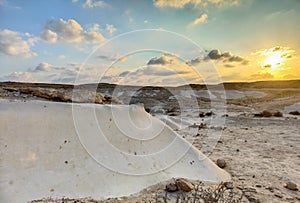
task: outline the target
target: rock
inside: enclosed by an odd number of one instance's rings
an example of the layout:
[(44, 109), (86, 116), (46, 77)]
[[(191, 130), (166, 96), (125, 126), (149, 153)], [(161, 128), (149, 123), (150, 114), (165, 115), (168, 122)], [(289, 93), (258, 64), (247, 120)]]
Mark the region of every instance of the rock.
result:
[(205, 117), (205, 113), (204, 112), (200, 112), (199, 115), (200, 119), (201, 118)]
[(176, 185), (178, 188), (179, 189), (186, 192), (190, 192), (194, 187), (194, 185), (192, 183), (185, 179), (181, 178), (177, 179), (176, 180)]
[(286, 183), (285, 188), (287, 188), (287, 189), (295, 191), (298, 190), (297, 185), (294, 183), (289, 181), (289, 182)]
[(168, 185), (167, 183), (165, 190), (168, 192), (174, 192), (178, 191), (178, 189), (177, 185), (173, 183), (169, 183)]
[(206, 123), (201, 123), (198, 128), (199, 129), (203, 129), (207, 128), (207, 127)]
[(206, 112), (200, 112), (199, 115), (200, 118), (209, 117), (215, 114), (211, 111), (209, 112), (204, 113)]
[(221, 168), (225, 168), (226, 166), (226, 161), (223, 159), (217, 159), (216, 164)]
[(233, 189), (234, 187), (233, 186), (233, 182), (224, 182), (224, 186), (228, 189)]
[(208, 117), (209, 117), (215, 114), (211, 111), (209, 112), (208, 112), (204, 115)]

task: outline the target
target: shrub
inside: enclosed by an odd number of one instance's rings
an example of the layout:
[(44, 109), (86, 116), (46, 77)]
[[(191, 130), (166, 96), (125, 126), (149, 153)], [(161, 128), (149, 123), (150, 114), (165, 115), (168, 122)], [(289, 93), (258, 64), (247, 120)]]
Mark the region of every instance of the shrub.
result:
[(273, 116), (276, 117), (283, 117), (283, 114), (280, 112), (278, 111), (274, 113)]

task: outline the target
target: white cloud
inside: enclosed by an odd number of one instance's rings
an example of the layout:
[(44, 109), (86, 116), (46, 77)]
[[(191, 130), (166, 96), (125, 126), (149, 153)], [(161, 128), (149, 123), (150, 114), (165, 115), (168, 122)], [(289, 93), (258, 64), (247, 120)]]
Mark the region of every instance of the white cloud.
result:
[[(37, 54), (31, 51), (31, 48), (35, 43), (38, 39), (33, 37), (28, 37), (28, 34), (22, 35), (21, 33), (5, 29), (6, 30), (0, 30), (0, 53), (11, 56), (15, 56), (27, 58), (32, 57), (37, 55)], [(24, 35), (27, 39), (26, 40), (22, 38)]]
[(44, 40), (50, 43), (56, 43), (57, 41), (57, 33), (56, 33), (52, 31), (47, 29), (48, 30), (46, 30), (42, 32), (40, 37)]
[(161, 56), (152, 58), (148, 62), (146, 66), (140, 67), (134, 70), (124, 71), (119, 74), (116, 81), (120, 84), (141, 85), (147, 85), (174, 86), (187, 84), (192, 83), (198, 83), (201, 79), (199, 75), (195, 73), (194, 69), (186, 63), (177, 60), (178, 58), (177, 56), (169, 54), (162, 54)]
[(5, 81), (9, 81), (26, 82), (36, 82), (34, 78), (32, 77), (31, 73), (27, 72), (14, 72), (10, 74), (10, 75), (2, 77), (1, 79), (0, 77), (0, 80)]
[(47, 71), (45, 72), (51, 71), (52, 67), (53, 66), (48, 63), (44, 62), (40, 63), (34, 70), (35, 71)]
[(205, 14), (203, 14), (199, 17), (194, 20), (190, 25), (195, 26), (199, 24), (205, 23), (207, 21), (208, 15), (204, 13)]
[(106, 6), (106, 3), (104, 1), (96, 0), (85, 0), (85, 3), (83, 5), (84, 8), (91, 8), (98, 7), (102, 7)]
[(66, 57), (65, 55), (64, 55), (59, 55), (58, 58), (62, 60), (67, 58)]
[(106, 67), (100, 66), (96, 66), (92, 64), (84, 64), (84, 65), (77, 63), (70, 63), (64, 66), (55, 66), (51, 64), (44, 62), (40, 62), (35, 68), (31, 68), (26, 71), (20, 72), (14, 72), (6, 76), (0, 77), (0, 81), (7, 81), (26, 82), (30, 82), (53, 83), (74, 83), (78, 79), (80, 83), (92, 83), (97, 82), (103, 73)]
[(117, 30), (114, 26), (115, 25), (106, 24), (106, 30), (111, 34)]
[(52, 20), (48, 21), (45, 26), (45, 28), (43, 32), (41, 32), (41, 38), (45, 41), (51, 43), (61, 42), (68, 43), (79, 43), (83, 41), (95, 43), (100, 43), (104, 41), (105, 39), (101, 33), (94, 30), (84, 30), (80, 24), (76, 21), (74, 19), (70, 19), (66, 21), (62, 19), (57, 20), (59, 21)]
[(239, 2), (239, 0), (154, 0), (154, 5), (157, 7), (161, 8), (168, 7), (178, 9), (184, 8), (185, 6), (190, 5), (195, 6), (193, 7), (201, 6), (205, 7), (206, 6), (209, 4), (220, 5), (237, 5)]

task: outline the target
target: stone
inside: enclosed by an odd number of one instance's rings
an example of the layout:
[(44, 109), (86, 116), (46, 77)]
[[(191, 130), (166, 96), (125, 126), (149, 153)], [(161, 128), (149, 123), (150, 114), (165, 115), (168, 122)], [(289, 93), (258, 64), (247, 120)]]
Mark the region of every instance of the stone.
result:
[(169, 183), (168, 185), (167, 183), (165, 190), (168, 192), (174, 192), (178, 191), (178, 189), (177, 185), (173, 183)]
[(287, 189), (295, 191), (298, 190), (297, 185), (294, 183), (290, 181), (286, 183), (285, 188), (287, 188)]
[(234, 187), (233, 186), (233, 182), (224, 182), (224, 186), (228, 189), (233, 189)]
[(186, 192), (191, 192), (189, 191), (193, 190), (194, 186), (192, 183), (187, 180), (183, 178), (178, 178), (180, 179), (176, 179), (176, 185), (178, 188), (179, 189)]
[(217, 159), (216, 164), (221, 168), (225, 168), (226, 166), (226, 161), (223, 159)]

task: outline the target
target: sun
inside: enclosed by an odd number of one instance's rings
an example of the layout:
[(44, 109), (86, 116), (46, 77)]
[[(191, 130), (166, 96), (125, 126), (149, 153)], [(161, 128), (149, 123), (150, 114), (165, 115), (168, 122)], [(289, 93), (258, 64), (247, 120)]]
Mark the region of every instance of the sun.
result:
[(282, 57), (283, 53), (279, 52), (281, 53), (274, 53), (266, 58), (264, 61), (264, 66), (266, 67), (270, 66), (269, 67), (273, 68), (278, 67), (282, 65), (285, 59)]

